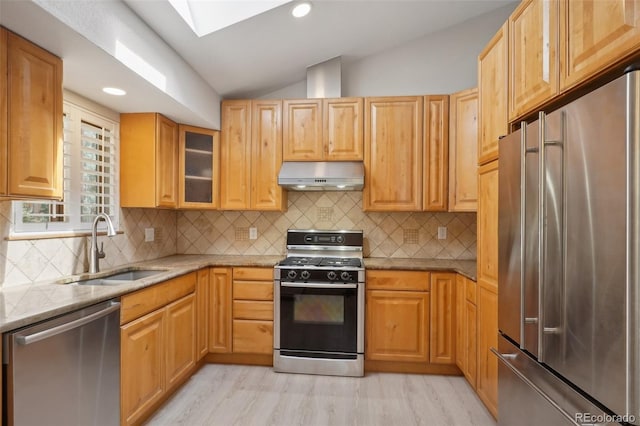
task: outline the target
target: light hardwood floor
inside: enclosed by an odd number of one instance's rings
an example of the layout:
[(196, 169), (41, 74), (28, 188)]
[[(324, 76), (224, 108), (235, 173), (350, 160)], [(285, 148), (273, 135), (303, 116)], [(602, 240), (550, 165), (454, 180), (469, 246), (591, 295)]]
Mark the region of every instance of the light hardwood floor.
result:
[(271, 368), (263, 367), (207, 364), (186, 383), (148, 422), (148, 426), (171, 425), (197, 426), (202, 425), (276, 425), (280, 426), (297, 425), (311, 426), (316, 425), (338, 426), (343, 425), (389, 426), (396, 425), (496, 425), (494, 420), (462, 377), (448, 376), (377, 373), (369, 373), (363, 378), (354, 378), (275, 373)]

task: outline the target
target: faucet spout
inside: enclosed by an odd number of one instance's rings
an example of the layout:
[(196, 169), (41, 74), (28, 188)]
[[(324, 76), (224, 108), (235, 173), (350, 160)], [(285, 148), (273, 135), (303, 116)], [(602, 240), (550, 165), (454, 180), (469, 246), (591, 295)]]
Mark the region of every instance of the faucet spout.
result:
[(104, 213), (99, 213), (94, 219), (92, 227), (91, 242), (90, 246), (89, 261), (90, 259), (89, 273), (94, 273), (99, 272), (99, 259), (105, 257), (105, 253), (102, 249), (98, 249), (97, 240), (97, 227), (100, 220), (104, 220), (107, 225), (107, 236), (112, 237), (116, 235), (116, 231), (110, 217)]

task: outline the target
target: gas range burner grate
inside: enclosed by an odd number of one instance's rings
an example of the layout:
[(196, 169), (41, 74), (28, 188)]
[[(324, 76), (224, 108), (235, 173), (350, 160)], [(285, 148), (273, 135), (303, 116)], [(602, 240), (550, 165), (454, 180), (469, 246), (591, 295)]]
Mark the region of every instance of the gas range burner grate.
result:
[(332, 258), (328, 257), (324, 258), (316, 257), (302, 257), (292, 256), (294, 257), (289, 257), (279, 262), (279, 266), (313, 266), (344, 267), (361, 267), (361, 260), (358, 258)]

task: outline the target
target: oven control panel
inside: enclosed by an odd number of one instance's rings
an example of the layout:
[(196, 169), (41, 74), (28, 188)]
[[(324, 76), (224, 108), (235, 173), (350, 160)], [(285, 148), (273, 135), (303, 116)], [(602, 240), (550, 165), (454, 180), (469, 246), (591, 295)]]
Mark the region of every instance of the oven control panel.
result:
[(280, 268), (280, 281), (299, 282), (327, 282), (350, 283), (358, 283), (358, 271), (345, 271), (326, 269), (309, 270), (305, 269), (294, 269)]

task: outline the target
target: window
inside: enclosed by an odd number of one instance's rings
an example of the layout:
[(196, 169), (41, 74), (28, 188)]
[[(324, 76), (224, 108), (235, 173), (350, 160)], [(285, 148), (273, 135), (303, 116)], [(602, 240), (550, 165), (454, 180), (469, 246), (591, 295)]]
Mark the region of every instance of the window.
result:
[[(64, 166), (63, 201), (22, 201), (13, 203), (14, 233), (37, 232), (73, 232), (90, 230), (96, 214), (103, 212), (109, 215), (117, 229), (119, 208), (118, 197), (118, 145), (119, 123), (93, 113), (72, 103), (64, 101)], [(101, 228), (106, 225), (101, 221)]]

